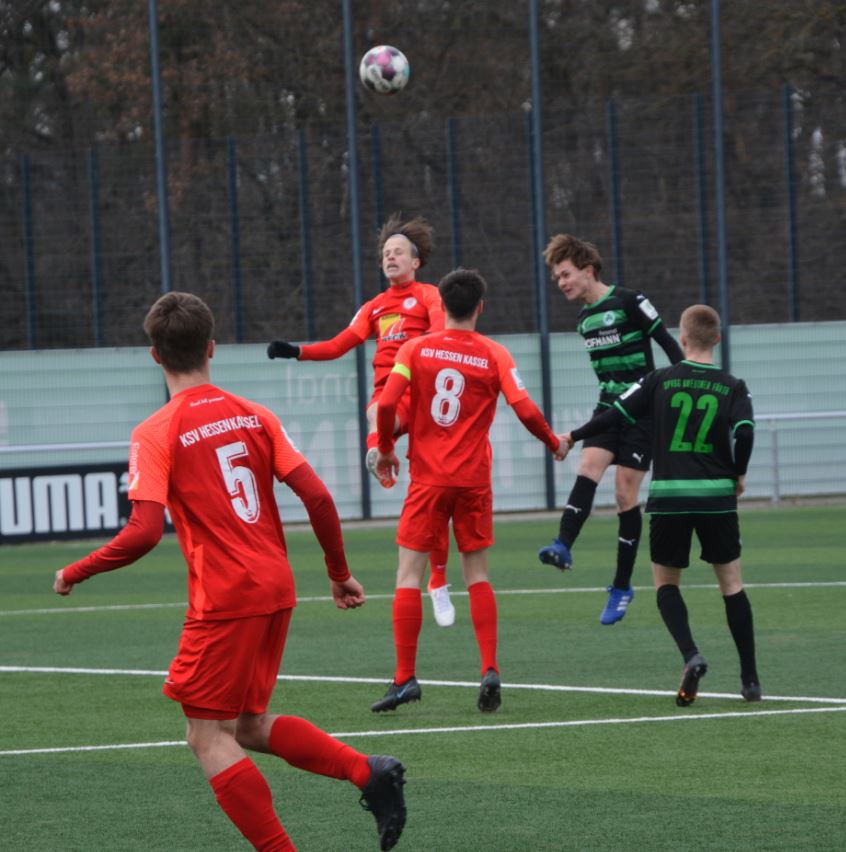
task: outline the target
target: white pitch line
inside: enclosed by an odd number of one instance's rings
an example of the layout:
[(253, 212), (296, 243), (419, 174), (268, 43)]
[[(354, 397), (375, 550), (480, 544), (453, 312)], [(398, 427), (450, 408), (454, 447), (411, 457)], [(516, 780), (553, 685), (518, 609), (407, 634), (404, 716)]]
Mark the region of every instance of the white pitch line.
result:
[[(0, 617), (8, 617), (22, 615), (50, 615), (61, 614), (179, 608), (185, 608), (189, 604), (183, 602), (174, 602), (66, 607), (58, 605), (50, 607), (14, 610), (0, 610)], [(501, 596), (600, 593), (607, 593), (607, 587), (581, 587), (518, 589), (496, 589), (496, 595)], [(826, 588), (846, 588), (846, 581), (744, 583), (746, 589)], [(328, 596), (306, 596), (298, 597), (298, 603), (331, 602), (333, 597)], [(685, 590), (718, 589), (717, 583), (711, 584), (689, 584), (684, 586)], [(392, 600), (395, 595), (391, 594), (367, 594), (367, 600)], [(655, 590), (652, 586), (635, 586), (634, 589), (643, 593)], [(468, 597), (468, 591), (451, 591), (452, 596)]]
[[(729, 718), (738, 719), (846, 711), (846, 707), (826, 707), (780, 710), (752, 710), (741, 712), (705, 713), (690, 714), (685, 712), (669, 716), (644, 716), (629, 718), (593, 719), (529, 723), (512, 723), (489, 725), (455, 726), (429, 728), (333, 732), (329, 735), (338, 738), (352, 738), (409, 735), (467, 733), (524, 730), (535, 730), (606, 725), (617, 725), (724, 719)], [(0, 751), (0, 757), (28, 755), (48, 754), (186, 746), (185, 741), (162, 741), (158, 742), (7, 750)]]
[[(677, 691), (622, 688), (560, 685), (552, 684), (502, 683), (502, 689), (609, 695), (626, 695), (660, 697), (675, 696)], [(73, 667), (44, 667), (0, 665), (0, 673), (67, 674), (79, 674), (101, 676), (145, 676), (166, 677), (167, 671), (161, 670), (106, 669)], [(295, 675), (279, 674), (277, 681), (352, 684), (386, 684), (386, 678), (338, 676)], [(846, 698), (811, 696), (779, 696), (767, 695), (764, 700), (789, 702), (846, 705)], [(430, 686), (478, 689), (478, 682), (420, 679), (419, 684)], [(737, 693), (703, 692), (698, 693), (700, 697), (741, 700)]]

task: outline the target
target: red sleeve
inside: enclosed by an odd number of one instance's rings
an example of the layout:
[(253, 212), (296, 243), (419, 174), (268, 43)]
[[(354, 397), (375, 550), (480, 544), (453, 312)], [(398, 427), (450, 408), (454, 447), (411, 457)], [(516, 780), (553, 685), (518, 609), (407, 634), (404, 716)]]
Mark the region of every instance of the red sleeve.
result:
[(120, 568), (136, 561), (156, 546), (162, 536), (165, 507), (156, 501), (134, 501), (131, 515), (128, 523), (110, 542), (82, 559), (65, 567), (62, 573), (64, 581), (69, 584), (76, 584), (96, 574)]
[(530, 398), (524, 398), (514, 403), (513, 409), (525, 427), (536, 437), (544, 443), (553, 453), (559, 449), (560, 443), (558, 438), (552, 431), (540, 410)]
[(304, 504), (313, 530), (324, 552), (324, 557), (329, 578), (337, 582), (343, 582), (350, 578), (350, 572), (347, 564), (340, 521), (333, 498), (325, 485), (308, 463), (304, 462), (286, 475), (284, 481)]
[(379, 398), (377, 412), (377, 427), (379, 439), (378, 447), (380, 451), (387, 454), (393, 450), (394, 444), (394, 432), (396, 411), (397, 405), (409, 383), (408, 377), (402, 372), (397, 371), (396, 367), (390, 374)]
[(302, 345), (300, 349), (299, 360), (314, 360), (319, 361), (336, 359), (363, 342), (364, 338), (360, 337), (352, 328), (348, 327), (331, 339), (315, 343)]

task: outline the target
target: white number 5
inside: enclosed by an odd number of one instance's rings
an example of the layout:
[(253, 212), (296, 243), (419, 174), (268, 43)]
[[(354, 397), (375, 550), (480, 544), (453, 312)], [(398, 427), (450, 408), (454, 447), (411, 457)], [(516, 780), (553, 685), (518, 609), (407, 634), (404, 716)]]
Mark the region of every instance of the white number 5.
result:
[(244, 443), (239, 441), (220, 447), (216, 450), (219, 463), (234, 511), (240, 519), (247, 523), (256, 523), (260, 514), (260, 503), (254, 474), (250, 468), (242, 465), (236, 466), (232, 464), (234, 459), (247, 457), (248, 452)]

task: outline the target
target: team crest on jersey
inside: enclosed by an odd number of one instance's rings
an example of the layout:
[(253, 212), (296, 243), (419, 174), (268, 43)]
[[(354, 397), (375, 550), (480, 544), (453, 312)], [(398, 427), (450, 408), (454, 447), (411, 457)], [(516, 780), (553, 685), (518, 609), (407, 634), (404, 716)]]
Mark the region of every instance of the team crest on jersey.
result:
[(414, 308), (418, 303), (416, 298), (412, 296), (408, 296), (403, 302), (403, 307), (408, 310)]
[(604, 326), (610, 326), (615, 323), (616, 315), (614, 311), (606, 311), (602, 319)]

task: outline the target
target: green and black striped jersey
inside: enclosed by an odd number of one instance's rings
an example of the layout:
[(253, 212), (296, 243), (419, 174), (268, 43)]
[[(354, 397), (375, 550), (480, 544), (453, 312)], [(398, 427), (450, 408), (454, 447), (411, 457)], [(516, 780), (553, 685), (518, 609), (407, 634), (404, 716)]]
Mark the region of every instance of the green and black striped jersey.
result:
[(614, 404), (629, 421), (651, 414), (653, 426), (653, 450), (652, 475), (646, 511), (657, 514), (731, 512), (737, 509), (736, 486), (738, 472), (734, 458), (734, 433), (742, 424), (754, 427), (751, 397), (744, 381), (713, 365), (684, 360), (672, 366), (654, 371), (620, 397)]
[(617, 396), (655, 368), (650, 338), (662, 324), (660, 316), (643, 293), (613, 285), (599, 301), (583, 307), (579, 314), (577, 329), (582, 336), (600, 387), (599, 405), (611, 405)]

